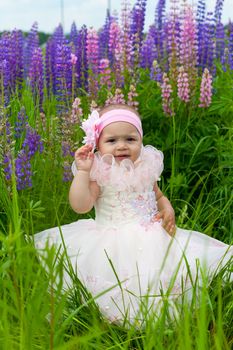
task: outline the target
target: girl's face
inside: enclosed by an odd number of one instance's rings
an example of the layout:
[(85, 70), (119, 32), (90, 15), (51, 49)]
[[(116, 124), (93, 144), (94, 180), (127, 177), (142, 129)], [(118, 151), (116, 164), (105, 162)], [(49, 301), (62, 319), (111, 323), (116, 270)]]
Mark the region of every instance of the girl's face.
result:
[(125, 159), (129, 159), (133, 162), (136, 161), (139, 156), (141, 151), (142, 141), (141, 137), (138, 131), (135, 126), (127, 122), (115, 122), (106, 126), (101, 133), (98, 144), (98, 149), (101, 155), (108, 154), (112, 154), (117, 162), (121, 162), (121, 160)]

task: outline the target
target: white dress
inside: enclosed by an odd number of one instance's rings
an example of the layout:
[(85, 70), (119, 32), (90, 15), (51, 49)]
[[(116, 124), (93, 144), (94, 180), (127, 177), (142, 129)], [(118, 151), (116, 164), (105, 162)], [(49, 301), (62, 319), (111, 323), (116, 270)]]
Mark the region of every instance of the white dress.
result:
[[(61, 227), (63, 237), (69, 258), (79, 278), (96, 299), (102, 313), (110, 320), (122, 320), (126, 314), (131, 321), (140, 316), (140, 310), (145, 303), (154, 310), (162, 300), (161, 293), (169, 292), (171, 300), (184, 293), (189, 293), (193, 282), (196, 278), (197, 274), (201, 275), (200, 270), (205, 270), (210, 276), (231, 258), (233, 254), (232, 248), (222, 242), (201, 233), (177, 228), (176, 234), (173, 239), (163, 228), (161, 222), (153, 222), (152, 219), (157, 211), (157, 205), (153, 187), (155, 182), (159, 180), (163, 167), (163, 153), (151, 146), (142, 147), (141, 155), (138, 160), (134, 163), (127, 159), (118, 164), (111, 155), (100, 156), (98, 151), (95, 155), (94, 163), (90, 175), (92, 180), (97, 182), (100, 187), (100, 195), (95, 205), (95, 219), (82, 219)], [(35, 235), (35, 244), (38, 249), (44, 249), (47, 241), (51, 244), (63, 245), (59, 228), (51, 228)], [(65, 274), (66, 281), (69, 285), (69, 276)]]

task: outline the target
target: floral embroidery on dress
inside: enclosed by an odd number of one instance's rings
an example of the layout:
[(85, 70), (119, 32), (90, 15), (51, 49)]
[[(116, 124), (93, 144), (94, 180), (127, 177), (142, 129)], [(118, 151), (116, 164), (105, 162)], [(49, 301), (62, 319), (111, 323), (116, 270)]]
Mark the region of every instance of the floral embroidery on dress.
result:
[(155, 199), (155, 194), (154, 192), (150, 192), (145, 194), (147, 195), (139, 194), (136, 198), (131, 200), (130, 203), (135, 211), (136, 215), (141, 218), (140, 220), (140, 224), (147, 227), (148, 223), (151, 223), (153, 218), (158, 212), (158, 211)]

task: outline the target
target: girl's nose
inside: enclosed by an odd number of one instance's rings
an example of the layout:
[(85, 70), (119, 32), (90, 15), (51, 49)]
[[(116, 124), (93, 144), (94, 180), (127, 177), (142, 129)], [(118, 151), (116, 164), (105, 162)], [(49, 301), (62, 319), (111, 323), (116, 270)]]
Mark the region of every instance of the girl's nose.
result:
[(125, 149), (126, 147), (126, 142), (123, 140), (119, 140), (117, 144), (117, 148), (120, 149)]

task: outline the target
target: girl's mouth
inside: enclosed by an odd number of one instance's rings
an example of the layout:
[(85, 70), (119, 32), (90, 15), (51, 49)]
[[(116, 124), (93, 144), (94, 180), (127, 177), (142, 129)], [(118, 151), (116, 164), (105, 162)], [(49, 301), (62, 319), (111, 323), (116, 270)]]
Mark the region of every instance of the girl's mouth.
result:
[(119, 155), (114, 157), (118, 160), (121, 160), (126, 159), (131, 157), (128, 155)]

